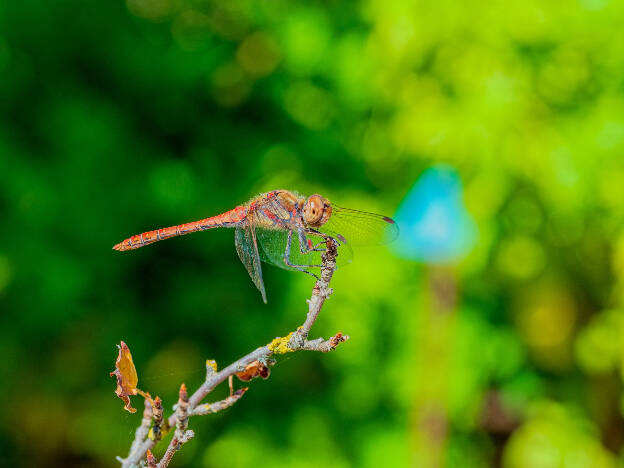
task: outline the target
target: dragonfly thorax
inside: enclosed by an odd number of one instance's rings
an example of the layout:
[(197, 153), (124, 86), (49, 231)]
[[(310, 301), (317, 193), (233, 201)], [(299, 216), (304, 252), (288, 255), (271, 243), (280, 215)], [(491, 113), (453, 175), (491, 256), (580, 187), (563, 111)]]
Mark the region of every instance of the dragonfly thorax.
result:
[(303, 217), (306, 224), (313, 227), (317, 227), (321, 226), (327, 222), (331, 216), (332, 210), (330, 202), (326, 199), (318, 194), (315, 194), (307, 198), (303, 208)]

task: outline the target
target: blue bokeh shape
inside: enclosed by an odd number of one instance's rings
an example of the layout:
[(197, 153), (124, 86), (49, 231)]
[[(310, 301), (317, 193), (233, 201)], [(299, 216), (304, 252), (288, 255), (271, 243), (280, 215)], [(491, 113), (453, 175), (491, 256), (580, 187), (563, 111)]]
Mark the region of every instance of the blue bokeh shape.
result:
[(450, 263), (459, 260), (469, 252), (476, 242), (478, 235), (476, 224), (463, 204), (463, 189), (460, 177), (456, 170), (449, 166), (439, 165), (425, 170), (417, 180), (398, 208), (395, 217), (401, 231), (399, 239), (392, 247), (396, 254), (403, 258), (433, 264)]

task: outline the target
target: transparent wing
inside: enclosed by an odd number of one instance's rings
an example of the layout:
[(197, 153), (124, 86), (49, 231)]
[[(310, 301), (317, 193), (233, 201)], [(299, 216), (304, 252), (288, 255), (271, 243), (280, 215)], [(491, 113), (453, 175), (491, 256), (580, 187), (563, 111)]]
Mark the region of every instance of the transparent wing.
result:
[(375, 245), (386, 244), (396, 240), (399, 234), (399, 228), (395, 221), (389, 217), (372, 213), (350, 209), (332, 205), (332, 213), (329, 220), (317, 230), (328, 234), (343, 242), (352, 245)]
[(235, 231), (235, 246), (240, 259), (246, 268), (253, 282), (261, 293), (264, 303), (268, 303), (264, 286), (260, 261), (255, 231), (252, 227), (247, 224), (245, 226), (237, 227)]
[[(260, 246), (260, 258), (263, 261), (288, 270), (296, 270), (298, 269), (287, 265), (284, 261), (289, 231), (285, 230), (272, 230), (259, 228), (256, 231), (258, 242)], [(320, 265), (322, 251), (309, 251), (303, 254), (300, 250), (300, 243), (298, 233), (293, 231), (290, 251), (289, 262), (293, 265), (301, 266), (308, 270), (314, 270), (314, 267), (309, 267), (309, 265)], [(352, 261), (353, 254), (351, 248), (345, 244), (338, 247), (337, 266), (340, 267), (347, 265)], [(315, 246), (324, 239), (322, 236), (307, 234), (306, 239), (309, 248)], [(318, 247), (323, 249), (323, 244), (319, 244)]]

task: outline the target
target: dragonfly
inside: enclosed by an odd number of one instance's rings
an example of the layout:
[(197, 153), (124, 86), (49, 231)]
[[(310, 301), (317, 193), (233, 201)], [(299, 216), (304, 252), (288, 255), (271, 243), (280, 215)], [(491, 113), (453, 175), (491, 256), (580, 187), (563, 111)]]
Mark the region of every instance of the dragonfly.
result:
[(258, 195), (247, 202), (221, 214), (192, 222), (145, 232), (128, 238), (114, 246), (114, 250), (123, 251), (137, 249), (161, 240), (215, 228), (234, 228), (236, 252), (246, 268), (253, 282), (262, 295), (263, 302), (267, 302), (261, 266), (261, 261), (286, 269), (304, 272), (318, 278), (313, 272), (320, 268), (321, 256), (324, 251), (323, 245), (329, 237), (336, 243), (338, 252), (337, 261), (338, 268), (352, 261), (352, 246), (384, 244), (394, 241), (400, 232), (393, 218), (372, 213), (337, 206), (321, 195), (301, 196), (296, 192), (285, 190), (275, 190)]

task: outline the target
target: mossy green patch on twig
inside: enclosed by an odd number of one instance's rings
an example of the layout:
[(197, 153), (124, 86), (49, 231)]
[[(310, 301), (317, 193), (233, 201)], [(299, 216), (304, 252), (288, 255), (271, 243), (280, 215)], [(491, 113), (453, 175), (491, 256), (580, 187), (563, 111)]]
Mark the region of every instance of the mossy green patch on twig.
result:
[(288, 346), (290, 340), (294, 332), (292, 332), (285, 337), (279, 337), (275, 338), (272, 342), (267, 345), (269, 350), (274, 354), (283, 354), (295, 351)]
[(206, 359), (206, 367), (208, 368), (212, 368), (215, 373), (217, 372), (218, 368), (216, 361), (217, 360), (212, 360), (208, 359), (207, 361)]

